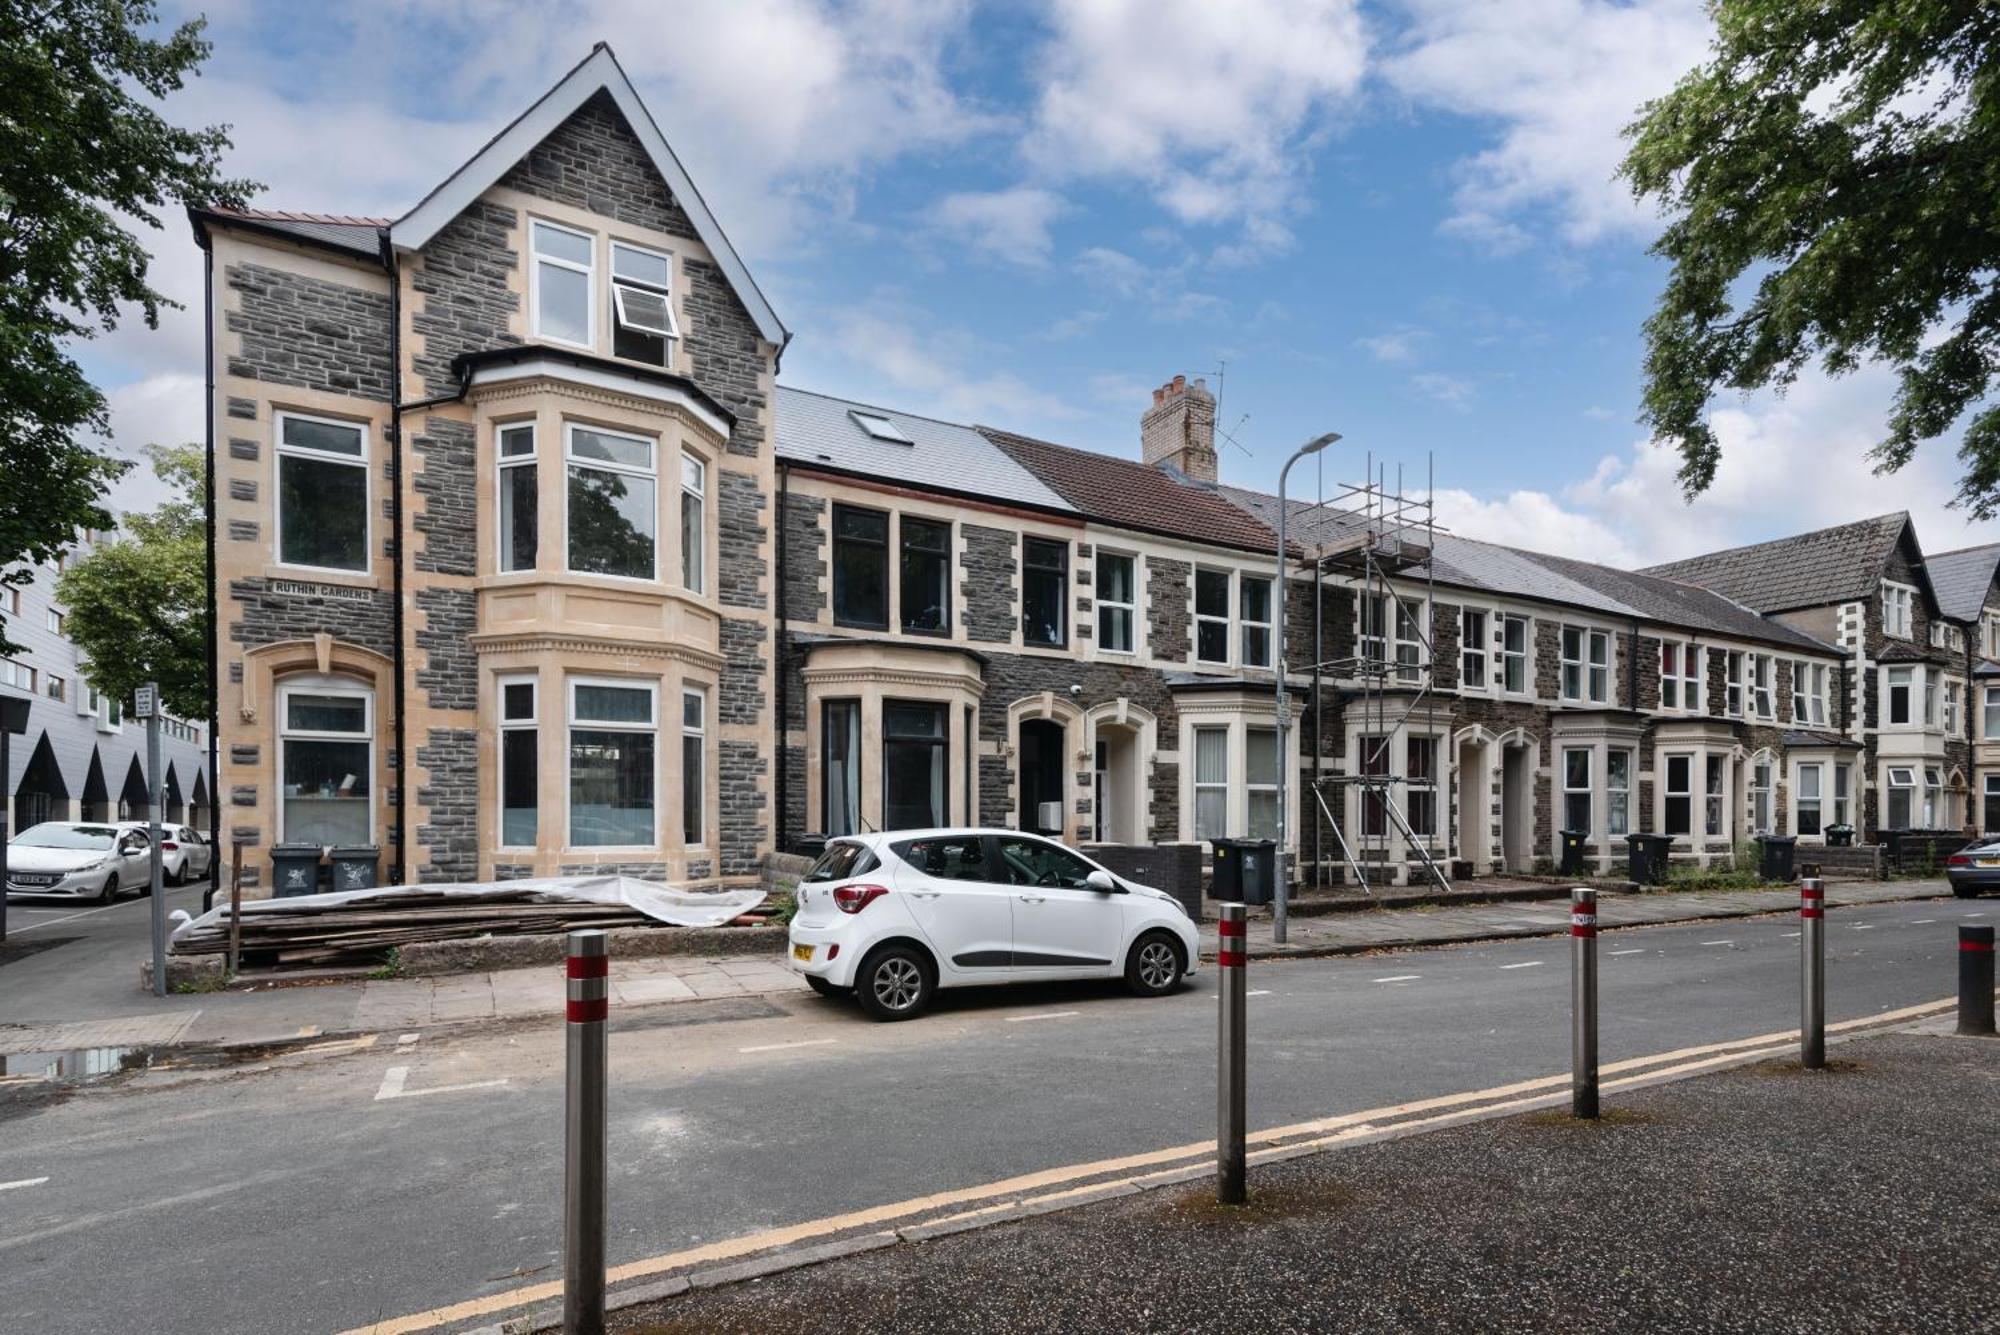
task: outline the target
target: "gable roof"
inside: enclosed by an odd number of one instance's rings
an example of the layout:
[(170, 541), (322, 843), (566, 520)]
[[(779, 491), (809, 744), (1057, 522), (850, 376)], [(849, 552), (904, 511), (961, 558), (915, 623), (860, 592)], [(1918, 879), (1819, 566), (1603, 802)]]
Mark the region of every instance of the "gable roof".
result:
[(1996, 568), (2000, 568), (2000, 544), (1989, 544), (1928, 556), (1926, 566), (1940, 609), (1945, 617), (1964, 622), (1976, 621), (1981, 616), (1994, 581)]
[(390, 224), (390, 240), (398, 249), (419, 250), (592, 97), (605, 92), (617, 106), (704, 245), (708, 248), (764, 338), (782, 349), (791, 338), (678, 160), (606, 43), (595, 44), (590, 55), (400, 219)]
[(1182, 482), (1162, 470), (1142, 463), (1057, 444), (981, 425), (975, 429), (1089, 518), (1125, 528), (1196, 542), (1275, 555), (1277, 536), (1264, 522), (1211, 490)]
[(1700, 585), (1766, 613), (1827, 605), (1871, 597), (1879, 586), (1887, 560), (1912, 527), (1908, 513), (1899, 512), (1806, 533), (1649, 567), (1643, 572)]
[[(1432, 561), (1434, 578), (1441, 585), (1561, 605), (1606, 615), (1825, 653), (1838, 651), (1820, 641), (1712, 591), (1658, 576), (1621, 570), (1584, 561), (1501, 546), (1440, 531), (1433, 536)], [(1362, 521), (1353, 512), (1287, 499), (1288, 528), (1299, 533), (1303, 541), (1316, 545), (1347, 535)], [(1276, 523), (1278, 501), (1275, 495), (1221, 485), (1216, 491), (1270, 525)], [(1421, 566), (1410, 577), (1423, 578)]]
[[(1072, 505), (978, 432), (969, 427), (786, 386), (777, 386), (773, 406), (774, 449), (779, 459), (832, 471), (1072, 514)], [(884, 418), (909, 438), (909, 445), (876, 438), (857, 422), (856, 413)]]
[(356, 256), (377, 259), (381, 256), (381, 237), (390, 224), (387, 219), (263, 209), (211, 206), (190, 208), (190, 212), (197, 224), (197, 240), (206, 244), (199, 223), (213, 221), (292, 240), (309, 243)]

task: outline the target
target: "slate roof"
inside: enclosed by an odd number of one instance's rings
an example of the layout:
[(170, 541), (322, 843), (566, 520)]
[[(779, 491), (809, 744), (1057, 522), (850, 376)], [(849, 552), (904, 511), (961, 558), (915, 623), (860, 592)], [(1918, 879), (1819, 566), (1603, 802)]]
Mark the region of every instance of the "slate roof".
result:
[(1647, 568), (1644, 573), (1697, 584), (1765, 613), (1820, 606), (1871, 597), (1879, 587), (1886, 562), (1910, 523), (1908, 513), (1898, 512), (1799, 535), (1703, 555)]
[(1262, 521), (1209, 489), (1188, 485), (1159, 469), (1139, 462), (1056, 444), (982, 425), (977, 430), (1088, 517), (1116, 526), (1213, 545), (1259, 552), (1275, 552), (1276, 536)]
[[(1574, 607), (1598, 613), (1823, 653), (1836, 651), (1831, 646), (1709, 590), (1666, 578), (1492, 544), (1439, 531), (1433, 546), (1434, 577), (1440, 584)], [(1297, 526), (1302, 540), (1316, 545), (1350, 532), (1359, 520), (1351, 513), (1291, 501), (1288, 526)], [(1215, 491), (1272, 525), (1277, 521), (1277, 497), (1245, 489), (1222, 486)]]
[(2000, 544), (1989, 544), (1926, 556), (1926, 565), (1939, 606), (1945, 616), (1963, 622), (1977, 621), (1981, 615), (2000, 560)]
[[(782, 385), (774, 395), (773, 414), (776, 457), (888, 482), (1023, 505), (1063, 513), (1074, 513), (1071, 504), (976, 430), (964, 426)], [(886, 418), (914, 441), (909, 446), (874, 438), (853, 419), (855, 411)]]
[(238, 209), (214, 207), (199, 212), (224, 222), (241, 222), (263, 232), (290, 237), (369, 258), (376, 258), (380, 253), (382, 231), (390, 224), (386, 219), (260, 209)]

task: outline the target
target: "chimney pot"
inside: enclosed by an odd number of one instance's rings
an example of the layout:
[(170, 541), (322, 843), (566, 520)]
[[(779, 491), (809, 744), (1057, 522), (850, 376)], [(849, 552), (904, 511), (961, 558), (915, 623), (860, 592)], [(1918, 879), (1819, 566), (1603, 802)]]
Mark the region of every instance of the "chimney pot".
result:
[(1153, 392), (1153, 402), (1141, 418), (1142, 458), (1146, 465), (1171, 468), (1192, 479), (1209, 482), (1218, 481), (1218, 462), (1214, 440), (1216, 404), (1203, 379), (1197, 378), (1191, 388), (1185, 375), (1178, 375)]
[(1177, 374), (1171, 383), (1172, 389), (1176, 392), (1180, 392), (1184, 391), (1186, 384), (1186, 376)]

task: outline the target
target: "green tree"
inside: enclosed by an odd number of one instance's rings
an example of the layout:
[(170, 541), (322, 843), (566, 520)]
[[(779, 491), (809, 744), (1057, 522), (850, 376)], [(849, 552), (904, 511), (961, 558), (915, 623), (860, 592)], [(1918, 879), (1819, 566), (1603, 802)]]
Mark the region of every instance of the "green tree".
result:
[(93, 686), (115, 699), (130, 700), (135, 686), (157, 680), (166, 709), (184, 718), (207, 719), (211, 710), (212, 687), (207, 670), (206, 548), (203, 509), (205, 470), (203, 446), (149, 447), (154, 471), (171, 490), (170, 498), (149, 514), (126, 516), (121, 534), (76, 554), (58, 581), (57, 596), (68, 609), (67, 632), (89, 662), (84, 674)]
[[(227, 127), (181, 130), (164, 119), (154, 105), (178, 89), (210, 52), (197, 19), (158, 39), (144, 35), (157, 19), (152, 0), (0, 0), (0, 573), (0, 583), (26, 583), (35, 564), (51, 561), (83, 530), (110, 526), (103, 500), (108, 485), (128, 467), (83, 443), (107, 431), (105, 400), (70, 354), (74, 343), (115, 327), (124, 308), (134, 308), (151, 327), (169, 300), (149, 283), (149, 256), (135, 225), (160, 229), (163, 206), (196, 202), (240, 203), (255, 186), (217, 175)], [(0, 622), (0, 653), (13, 649)]]
[(1966, 415), (1958, 502), (1980, 519), (2000, 513), (2000, 407), (1984, 404), (2000, 355), (2000, 7), (1989, 0), (1711, 0), (1717, 31), (1710, 57), (1632, 124), (1622, 173), (1640, 197), (1656, 200), (1671, 219), (1653, 249), (1673, 267), (1649, 322), (1642, 420), (1681, 451), (1680, 481), (1690, 498), (1712, 483), (1720, 452), (1705, 413), (1718, 389), (1786, 388), (1812, 362), (1837, 376), (1873, 360), (1893, 366), (1900, 384), (1874, 456), (1880, 471), (1892, 471)]

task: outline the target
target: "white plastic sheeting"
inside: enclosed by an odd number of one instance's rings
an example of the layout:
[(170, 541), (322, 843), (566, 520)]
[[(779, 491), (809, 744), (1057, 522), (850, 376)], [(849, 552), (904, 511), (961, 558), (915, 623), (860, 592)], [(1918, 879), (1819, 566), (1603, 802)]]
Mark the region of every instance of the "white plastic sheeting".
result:
[[(243, 902), (242, 911), (246, 921), (260, 913), (337, 908), (344, 906), (393, 908), (398, 900), (413, 896), (456, 898), (503, 894), (525, 896), (546, 902), (568, 901), (629, 907), (662, 923), (685, 927), (718, 927), (761, 904), (768, 896), (761, 890), (693, 892), (621, 875), (607, 875), (473, 883), (457, 883), (397, 886)], [(215, 908), (173, 931), (173, 939), (226, 921), (227, 903), (225, 899)]]

